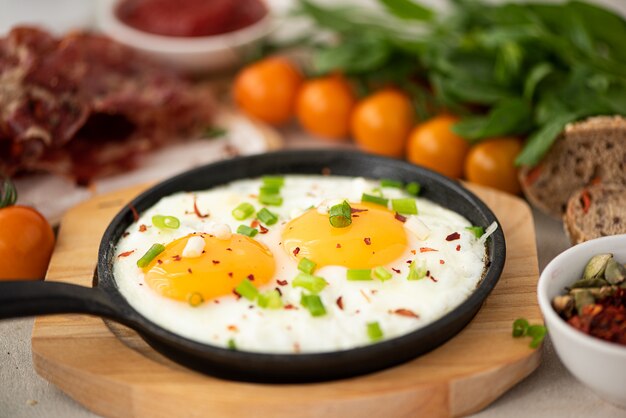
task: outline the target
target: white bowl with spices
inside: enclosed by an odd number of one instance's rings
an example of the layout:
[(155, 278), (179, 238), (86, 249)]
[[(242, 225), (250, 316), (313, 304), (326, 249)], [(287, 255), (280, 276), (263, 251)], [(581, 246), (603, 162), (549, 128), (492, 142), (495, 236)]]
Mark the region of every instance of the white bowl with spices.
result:
[(566, 288), (582, 277), (586, 265), (593, 256), (610, 252), (619, 263), (626, 263), (626, 234), (603, 237), (577, 245), (563, 252), (549, 263), (541, 274), (538, 284), (538, 301), (553, 344), (559, 357), (568, 370), (582, 383), (591, 389), (602, 398), (622, 408), (626, 408), (626, 346), (597, 338), (580, 331), (566, 322), (554, 309), (552, 303), (554, 297), (564, 294)]

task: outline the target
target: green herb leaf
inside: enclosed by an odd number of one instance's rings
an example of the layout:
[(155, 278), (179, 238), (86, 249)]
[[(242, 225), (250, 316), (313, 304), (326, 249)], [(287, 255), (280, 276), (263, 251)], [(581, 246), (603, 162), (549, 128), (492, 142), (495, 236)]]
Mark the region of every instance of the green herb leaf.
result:
[(385, 6), (393, 15), (402, 19), (424, 21), (432, 20), (435, 15), (431, 9), (409, 0), (379, 0), (379, 2)]
[(519, 165), (535, 166), (547, 152), (560, 133), (568, 123), (575, 121), (578, 117), (578, 113), (569, 113), (555, 116), (553, 120), (547, 123), (540, 129), (531, 135), (522, 151), (517, 157), (515, 163)]
[(340, 70), (346, 74), (359, 74), (378, 69), (386, 62), (390, 55), (390, 44), (376, 37), (361, 34), (360, 36), (347, 38), (341, 43), (333, 47), (326, 48), (318, 52), (313, 59), (313, 65), (317, 73), (326, 74), (333, 71)]
[(452, 131), (461, 136), (472, 141), (484, 138), (503, 136), (509, 134), (518, 134), (527, 131), (532, 125), (532, 118), (531, 107), (525, 100), (516, 98), (504, 100), (493, 107), (487, 116), (466, 118), (452, 126)]

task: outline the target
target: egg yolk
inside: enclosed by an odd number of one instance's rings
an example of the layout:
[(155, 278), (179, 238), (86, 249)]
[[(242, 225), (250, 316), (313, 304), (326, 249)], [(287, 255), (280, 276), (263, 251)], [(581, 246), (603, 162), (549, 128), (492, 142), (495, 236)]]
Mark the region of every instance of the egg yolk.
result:
[(351, 204), (353, 212), (351, 224), (343, 228), (334, 227), (329, 223), (329, 214), (321, 214), (315, 209), (310, 209), (301, 216), (290, 221), (285, 227), (282, 237), (282, 247), (296, 259), (305, 257), (315, 262), (319, 266), (333, 265), (357, 269), (371, 268), (387, 264), (399, 258), (405, 250), (407, 245), (407, 236), (402, 222), (395, 218), (395, 213), (379, 205), (367, 203)]
[(244, 279), (249, 278), (257, 288), (267, 283), (273, 277), (275, 266), (273, 255), (264, 245), (246, 236), (235, 234), (228, 240), (221, 240), (211, 235), (200, 235), (205, 241), (204, 252), (198, 257), (189, 258), (182, 256), (183, 250), (192, 234), (169, 243), (164, 251), (151, 261), (149, 265), (144, 268), (146, 282), (150, 287), (163, 296), (177, 300), (186, 301), (195, 293), (201, 294), (204, 301), (227, 295), (232, 295), (235, 287)]

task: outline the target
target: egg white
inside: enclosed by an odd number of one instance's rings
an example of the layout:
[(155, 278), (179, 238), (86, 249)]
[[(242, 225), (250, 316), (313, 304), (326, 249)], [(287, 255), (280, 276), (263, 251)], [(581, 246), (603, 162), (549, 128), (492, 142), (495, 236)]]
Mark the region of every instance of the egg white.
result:
[[(143, 272), (135, 263), (155, 242), (166, 243), (194, 232), (207, 232), (215, 224), (227, 224), (234, 232), (242, 222), (231, 217), (232, 209), (243, 202), (250, 202), (257, 210), (262, 207), (255, 196), (261, 184), (261, 179), (240, 180), (205, 191), (179, 193), (165, 197), (140, 216), (139, 220), (127, 229), (128, 234), (117, 243), (113, 272), (121, 293), (137, 311), (165, 329), (198, 342), (226, 347), (231, 339), (239, 350), (270, 353), (324, 352), (342, 350), (372, 344), (366, 332), (366, 323), (377, 321), (386, 339), (404, 335), (435, 321), (467, 299), (481, 279), (486, 263), (485, 246), (465, 227), (472, 226), (467, 219), (424, 198), (417, 197), (418, 217), (430, 230), (430, 236), (422, 241), (407, 230), (408, 243), (405, 253), (397, 260), (385, 267), (401, 270), (388, 281), (347, 281), (345, 267), (329, 266), (316, 269), (315, 275), (325, 278), (329, 284), (319, 295), (327, 311), (326, 316), (314, 317), (299, 304), (303, 289), (291, 287), (291, 280), (298, 274), (297, 263), (280, 245), (282, 231), (286, 223), (312, 206), (317, 207), (327, 199), (347, 199), (352, 202), (359, 202), (363, 192), (368, 192), (380, 185), (378, 181), (350, 177), (289, 175), (281, 192), (285, 202), (279, 207), (267, 207), (279, 216), (279, 221), (265, 234), (259, 234), (254, 238), (268, 247), (274, 256), (276, 264), (275, 276), (263, 289), (280, 288), (284, 305), (290, 304), (299, 309), (264, 310), (245, 298), (238, 299), (231, 295), (208, 301), (197, 307), (161, 296), (146, 284)], [(424, 260), (432, 278), (408, 282), (408, 261), (416, 258)], [(182, 224), (177, 230), (161, 230), (151, 224), (151, 217), (156, 214), (176, 216)], [(386, 198), (409, 197), (401, 189), (383, 188)], [(394, 314), (397, 309), (406, 309), (418, 314), (418, 318)], [(200, 212), (211, 214), (206, 218), (199, 218), (193, 210), (194, 198)], [(446, 237), (455, 231), (461, 235), (458, 240), (446, 241)], [(437, 252), (419, 253), (419, 247), (436, 248)], [(287, 280), (289, 284), (281, 287), (276, 280)], [(336, 303), (341, 296), (343, 309)], [(140, 225), (148, 228), (140, 233)], [(131, 251), (129, 256), (119, 256)]]

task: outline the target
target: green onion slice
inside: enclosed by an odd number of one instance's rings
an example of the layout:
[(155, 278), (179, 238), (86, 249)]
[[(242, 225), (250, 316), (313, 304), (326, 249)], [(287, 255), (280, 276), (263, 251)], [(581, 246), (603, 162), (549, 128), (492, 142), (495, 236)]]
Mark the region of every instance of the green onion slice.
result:
[(374, 277), (375, 277), (381, 281), (385, 281), (391, 279), (392, 277), (392, 273), (384, 267), (380, 266), (373, 269), (373, 273)]
[(403, 182), (395, 180), (389, 179), (381, 179), (380, 183), (382, 188), (383, 187), (396, 188), (400, 188), (400, 190), (403, 186)]
[(383, 333), (378, 322), (369, 322), (371, 323), (367, 323), (367, 334), (371, 341), (377, 341), (383, 338)]
[(392, 199), (392, 208), (397, 212), (403, 214), (417, 214), (418, 212), (415, 200), (412, 198), (402, 198), (400, 199)]
[(262, 180), (264, 186), (270, 186), (281, 187), (283, 186), (285, 181), (283, 176), (264, 176), (263, 175)]
[(308, 310), (309, 310), (310, 314), (314, 317), (322, 316), (326, 314), (326, 310), (319, 296), (317, 295), (307, 295), (303, 294), (300, 301), (301, 305)]
[(372, 270), (370, 269), (348, 269), (347, 272), (347, 280), (352, 281), (367, 281), (372, 280)]
[(529, 323), (526, 319), (522, 318), (519, 318), (513, 322), (513, 325), (512, 336), (516, 338), (526, 335), (529, 327)]
[(315, 271), (316, 263), (312, 261), (307, 258), (302, 258), (298, 264), (298, 269), (303, 272), (307, 274), (311, 274)]
[(481, 237), (484, 233), (485, 232), (484, 227), (480, 226), (470, 226), (472, 227), (467, 227), (464, 229), (468, 230), (474, 234), (477, 239)]
[(409, 267), (409, 273), (407, 277), (407, 280), (418, 280), (422, 279), (426, 277), (427, 269), (424, 262), (422, 262), (419, 267), (416, 264), (416, 260), (413, 260)]
[(173, 216), (155, 215), (152, 218), (153, 225), (161, 229), (177, 229), (180, 227), (180, 223), (179, 219)]
[(300, 287), (306, 289), (312, 293), (316, 294), (323, 290), (328, 284), (323, 278), (318, 276), (314, 276), (310, 274), (304, 273), (299, 273), (292, 282), (292, 287)]
[(246, 225), (239, 225), (236, 232), (239, 234), (247, 236), (251, 238), (252, 238), (258, 234), (258, 230), (254, 228), (250, 227)]
[(232, 212), (232, 216), (236, 219), (241, 221), (246, 219), (251, 216), (254, 212), (255, 210), (253, 205), (249, 203), (245, 202), (237, 206)]
[(280, 193), (280, 186), (270, 185), (262, 185), (259, 190), (261, 194), (275, 195)]
[(267, 225), (271, 225), (275, 224), (278, 220), (278, 219), (277, 215), (273, 213), (266, 208), (263, 208), (257, 212), (257, 219), (258, 219), (263, 223)]
[(236, 344), (234, 340), (232, 338), (227, 341), (227, 348), (231, 350), (237, 350)]
[(155, 243), (148, 250), (137, 262), (137, 266), (141, 268), (147, 267), (150, 262), (161, 253), (165, 250), (165, 246), (161, 244)]
[(253, 301), (256, 299), (259, 294), (258, 290), (250, 280), (246, 278), (241, 281), (236, 287), (235, 290), (238, 294), (247, 299)]
[(411, 195), (414, 196), (418, 196), (421, 190), (421, 186), (419, 183), (415, 182), (409, 182), (405, 187), (405, 191)]
[(265, 205), (277, 206), (281, 206), (283, 202), (283, 198), (280, 195), (276, 194), (270, 194), (261, 192), (258, 198), (260, 203), (264, 204)]
[(283, 303), (279, 292), (275, 289), (258, 295), (258, 299), (257, 301), (258, 305), (262, 308), (271, 309), (279, 309), (283, 307)]
[(343, 203), (332, 206), (329, 210), (329, 220), (331, 225), (336, 228), (343, 228), (348, 226), (352, 223), (351, 212), (351, 207), (347, 201), (341, 202)]
[(540, 345), (543, 340), (545, 336), (547, 331), (545, 326), (541, 325), (530, 325), (527, 330), (527, 335), (533, 338), (529, 346), (532, 348), (536, 348)]
[(377, 204), (383, 206), (387, 207), (388, 205), (388, 199), (381, 197), (369, 194), (363, 193), (362, 196), (361, 201), (364, 202), (368, 202)]
[(375, 196), (379, 197), (383, 197), (383, 192), (381, 188), (379, 187), (375, 187), (377, 188), (372, 189), (369, 194)]

